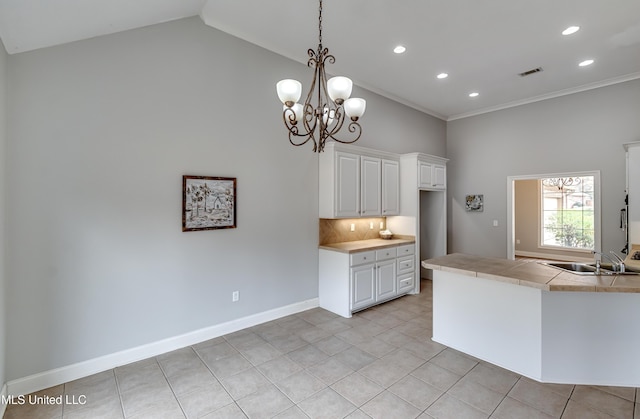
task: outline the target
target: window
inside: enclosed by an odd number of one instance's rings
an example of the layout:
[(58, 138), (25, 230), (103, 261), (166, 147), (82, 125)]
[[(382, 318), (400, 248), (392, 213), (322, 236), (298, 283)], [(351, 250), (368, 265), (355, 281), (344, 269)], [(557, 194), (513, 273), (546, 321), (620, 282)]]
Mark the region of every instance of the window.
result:
[(540, 178), (541, 204), (541, 246), (577, 250), (595, 250), (595, 215), (594, 210), (595, 180), (594, 176), (576, 176), (572, 177)]

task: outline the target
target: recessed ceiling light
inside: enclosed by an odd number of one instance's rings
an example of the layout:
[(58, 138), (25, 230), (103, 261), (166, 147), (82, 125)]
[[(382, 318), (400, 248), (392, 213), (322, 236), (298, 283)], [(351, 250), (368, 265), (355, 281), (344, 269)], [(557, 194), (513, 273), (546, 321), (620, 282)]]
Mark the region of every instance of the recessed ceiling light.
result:
[(443, 72), (443, 73), (438, 74), (436, 77), (439, 79), (444, 79), (448, 77), (448, 74)]
[(399, 45), (395, 47), (393, 51), (397, 54), (401, 54), (405, 52), (406, 51), (406, 47), (402, 46), (403, 45)]
[(588, 66), (594, 63), (594, 60), (592, 59), (587, 59), (589, 60), (585, 60), (579, 63), (579, 66), (583, 67)]
[(571, 26), (562, 31), (562, 35), (570, 35), (575, 33), (580, 30), (580, 27), (578, 26)]
[(478, 92), (473, 92), (469, 94), (469, 97), (474, 98), (480, 95), (479, 94)]

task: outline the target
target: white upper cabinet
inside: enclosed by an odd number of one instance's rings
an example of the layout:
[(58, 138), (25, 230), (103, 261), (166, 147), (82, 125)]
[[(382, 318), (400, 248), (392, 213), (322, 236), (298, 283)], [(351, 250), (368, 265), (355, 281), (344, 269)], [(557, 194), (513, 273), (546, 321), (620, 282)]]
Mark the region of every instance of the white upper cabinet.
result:
[(419, 188), (424, 189), (446, 189), (446, 167), (444, 164), (440, 164), (428, 161), (418, 160), (419, 169), (418, 173), (419, 179)]
[(341, 152), (335, 153), (335, 180), (335, 217), (355, 217), (359, 216), (360, 208), (360, 156)]
[(400, 214), (399, 177), (399, 156), (392, 154), (364, 148), (333, 143), (327, 143), (324, 152), (320, 154), (319, 167), (319, 214), (320, 218), (376, 217), (390, 215), (396, 215)]
[(381, 215), (381, 189), (382, 185), (381, 176), (381, 159), (367, 156), (361, 156), (361, 208), (360, 215), (364, 217)]
[(400, 167), (398, 161), (382, 159), (382, 216), (399, 215), (400, 213), (399, 179), (400, 177)]

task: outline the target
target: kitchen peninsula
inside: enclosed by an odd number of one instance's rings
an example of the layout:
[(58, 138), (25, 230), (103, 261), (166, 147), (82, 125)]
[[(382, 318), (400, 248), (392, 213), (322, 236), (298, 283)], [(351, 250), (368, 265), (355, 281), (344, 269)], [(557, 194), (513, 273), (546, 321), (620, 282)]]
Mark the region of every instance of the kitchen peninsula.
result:
[(458, 254), (452, 254), (422, 261), (422, 267), (433, 270), (433, 340), (541, 382), (639, 387), (640, 383), (640, 299), (640, 276), (608, 275), (579, 275), (563, 271), (529, 260), (510, 260)]

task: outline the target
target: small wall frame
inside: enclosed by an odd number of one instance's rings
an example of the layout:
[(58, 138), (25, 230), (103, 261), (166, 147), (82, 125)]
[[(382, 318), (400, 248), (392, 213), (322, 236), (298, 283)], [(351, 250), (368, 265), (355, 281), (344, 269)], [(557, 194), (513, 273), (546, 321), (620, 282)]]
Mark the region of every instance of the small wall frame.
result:
[(478, 194), (474, 195), (466, 195), (465, 202), (465, 210), (469, 212), (479, 212), (483, 211), (484, 203), (484, 198), (482, 194)]
[(182, 231), (191, 231), (221, 229), (236, 228), (236, 178), (183, 175), (182, 211)]

